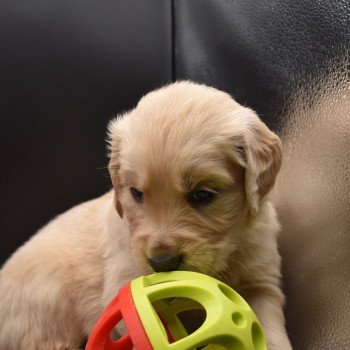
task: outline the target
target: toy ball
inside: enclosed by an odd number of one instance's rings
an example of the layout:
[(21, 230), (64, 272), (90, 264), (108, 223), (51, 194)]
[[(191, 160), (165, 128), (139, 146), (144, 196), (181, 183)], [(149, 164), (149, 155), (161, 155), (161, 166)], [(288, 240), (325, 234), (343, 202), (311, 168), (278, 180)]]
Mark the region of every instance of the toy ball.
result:
[[(85, 350), (129, 350), (133, 349), (142, 350), (191, 350), (195, 349), (216, 350), (267, 350), (265, 337), (260, 324), (252, 309), (240, 295), (225, 284), (213, 278), (199, 273), (184, 271), (174, 271), (170, 272), (158, 273), (136, 279), (123, 287), (105, 310), (91, 334)], [(179, 315), (183, 312), (199, 309), (205, 314), (205, 320), (199, 328), (190, 333), (184, 325)], [(112, 330), (122, 319), (128, 332), (117, 340), (112, 340), (110, 336)]]

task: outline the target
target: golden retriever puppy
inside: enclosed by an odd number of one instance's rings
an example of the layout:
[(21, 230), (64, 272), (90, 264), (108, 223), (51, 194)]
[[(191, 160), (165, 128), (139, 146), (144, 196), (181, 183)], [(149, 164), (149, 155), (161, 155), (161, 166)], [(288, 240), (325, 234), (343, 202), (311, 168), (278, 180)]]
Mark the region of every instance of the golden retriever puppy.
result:
[(79, 205), (53, 220), (12, 256), (0, 272), (0, 350), (71, 349), (78, 348), (92, 329), (101, 312), (123, 284), (138, 276), (156, 271), (191, 270), (206, 273), (222, 280), (243, 295), (258, 315), (266, 334), (270, 350), (287, 350), (291, 348), (284, 326), (283, 305), (284, 299), (280, 286), (280, 257), (277, 250), (276, 237), (280, 227), (269, 196), (281, 164), (282, 152), (280, 139), (266, 127), (253, 111), (238, 104), (227, 94), (218, 90), (189, 82), (178, 82), (150, 93), (141, 100), (135, 109), (112, 121), (109, 126), (110, 148), (110, 172), (114, 190), (95, 200)]

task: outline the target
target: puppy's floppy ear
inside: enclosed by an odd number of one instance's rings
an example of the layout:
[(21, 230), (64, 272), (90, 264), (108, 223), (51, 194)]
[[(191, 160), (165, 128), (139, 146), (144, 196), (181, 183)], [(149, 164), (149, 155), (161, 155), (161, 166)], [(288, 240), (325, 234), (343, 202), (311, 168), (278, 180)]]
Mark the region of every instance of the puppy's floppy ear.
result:
[(251, 213), (254, 216), (258, 211), (260, 202), (264, 197), (273, 187), (282, 162), (282, 144), (278, 136), (271, 131), (258, 117), (254, 112), (247, 108), (244, 108), (244, 112), (241, 116), (244, 126), (240, 140), (240, 144), (236, 150), (240, 159), (240, 164), (245, 167), (245, 186), (246, 194)]
[(118, 213), (121, 218), (123, 217), (123, 209), (121, 204), (118, 198), (118, 193), (120, 190), (120, 180), (119, 176), (120, 162), (120, 154), (122, 134), (121, 128), (119, 126), (121, 116), (111, 120), (108, 126), (108, 139), (109, 159), (110, 157), (109, 166), (109, 171), (111, 179), (114, 189), (114, 196), (115, 206)]

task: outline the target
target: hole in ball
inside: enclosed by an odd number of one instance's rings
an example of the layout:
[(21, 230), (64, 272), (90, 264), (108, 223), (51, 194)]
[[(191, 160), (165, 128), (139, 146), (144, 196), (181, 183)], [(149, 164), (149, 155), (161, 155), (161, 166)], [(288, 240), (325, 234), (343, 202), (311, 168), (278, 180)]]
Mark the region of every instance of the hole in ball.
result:
[(256, 350), (264, 350), (266, 349), (265, 344), (266, 346), (264, 336), (261, 328), (259, 324), (255, 322), (253, 322), (251, 330), (252, 338), (255, 349)]

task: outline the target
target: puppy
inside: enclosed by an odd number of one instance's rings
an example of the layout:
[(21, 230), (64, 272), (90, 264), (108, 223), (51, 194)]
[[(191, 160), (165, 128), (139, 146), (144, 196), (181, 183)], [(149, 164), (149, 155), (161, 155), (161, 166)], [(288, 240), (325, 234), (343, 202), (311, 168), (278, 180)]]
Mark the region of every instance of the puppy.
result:
[(284, 326), (283, 305), (284, 299), (280, 286), (280, 257), (277, 250), (276, 236), (280, 228), (269, 196), (281, 164), (282, 155), (281, 142), (251, 110), (241, 106), (225, 93), (209, 87), (188, 82), (178, 82), (150, 93), (143, 98), (134, 110), (112, 121), (109, 126), (110, 148), (110, 173), (114, 189), (100, 198), (81, 204), (53, 220), (13, 255), (0, 272), (0, 350), (53, 350), (78, 348), (91, 331), (103, 309), (123, 284), (143, 274), (173, 270), (192, 270), (211, 275), (230, 285), (244, 297), (257, 313), (266, 334), (270, 350), (291, 350)]

